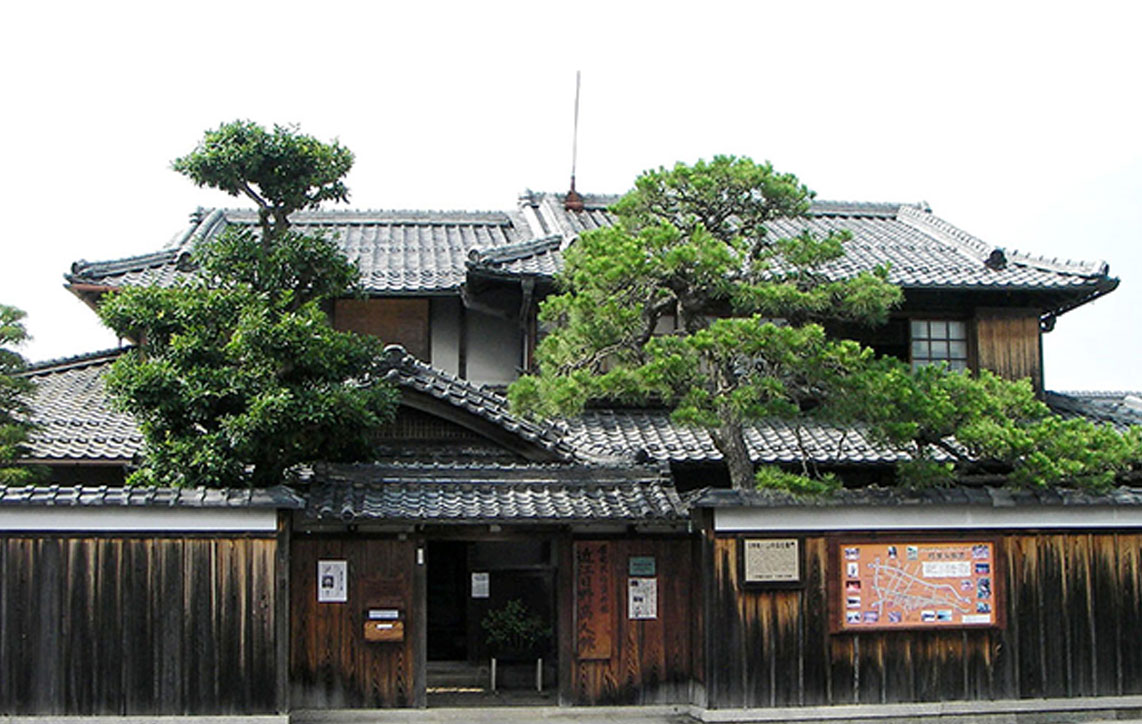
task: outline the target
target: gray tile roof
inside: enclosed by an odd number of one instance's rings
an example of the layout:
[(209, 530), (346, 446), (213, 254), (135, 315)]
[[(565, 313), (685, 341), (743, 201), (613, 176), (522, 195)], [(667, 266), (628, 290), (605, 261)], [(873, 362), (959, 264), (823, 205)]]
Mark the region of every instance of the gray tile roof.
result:
[(31, 458), (44, 461), (109, 461), (125, 463), (143, 448), (143, 439), (131, 415), (114, 410), (104, 390), (103, 376), (121, 350), (110, 350), (31, 366), (26, 374), (36, 386), (32, 401), (33, 421), (39, 426), (31, 435)]
[(457, 407), (490, 422), (551, 453), (559, 459), (565, 461), (579, 460), (586, 461), (615, 456), (587, 445), (573, 446), (565, 440), (564, 430), (550, 422), (536, 422), (518, 417), (510, 412), (507, 399), (496, 392), (461, 379), (422, 362), (398, 345), (390, 345), (385, 351), (389, 368), (385, 378), (406, 389), (423, 393)]
[(474, 250), (470, 253), (468, 264), (469, 270), (493, 276), (523, 276), (552, 277), (562, 268), (563, 258), (561, 248), (565, 240), (560, 234), (529, 241), (522, 242), (491, 250), (480, 251)]
[[(530, 239), (529, 229), (518, 214), (498, 212), (362, 211), (297, 212), (290, 218), (296, 230), (335, 236), (346, 255), (360, 267), (364, 289), (371, 294), (428, 294), (454, 292), (465, 281), (468, 253), (501, 247)], [(107, 286), (169, 285), (187, 273), (186, 258), (196, 242), (216, 236), (229, 225), (255, 227), (258, 215), (252, 210), (226, 209), (196, 214), (189, 229), (174, 239), (171, 247), (161, 252), (106, 262), (76, 261), (66, 279), (73, 285), (89, 284)]]
[[(615, 223), (607, 208), (618, 196), (585, 195), (583, 211), (564, 211), (561, 194), (528, 193), (521, 198), (518, 212), (320, 211), (298, 213), (291, 217), (299, 229), (336, 235), (345, 252), (360, 265), (365, 290), (378, 295), (418, 295), (455, 293), (469, 272), (550, 277), (562, 267), (562, 250), (582, 232)], [(806, 229), (822, 234), (846, 228), (854, 235), (843, 258), (825, 267), (825, 273), (841, 278), (888, 263), (890, 280), (906, 288), (942, 290), (1025, 290), (1055, 294), (1050, 304), (1060, 312), (1113, 289), (1118, 281), (1109, 277), (1107, 264), (1056, 260), (1006, 250), (1005, 264), (988, 266), (985, 262), (997, 249), (937, 217), (924, 205), (815, 201), (808, 218), (775, 221), (770, 225), (775, 234), (796, 234)], [(188, 253), (197, 239), (213, 237), (229, 224), (253, 225), (257, 214), (249, 210), (218, 210), (197, 213), (191, 226), (161, 252), (107, 262), (76, 262), (67, 278), (72, 285), (121, 286), (170, 283), (186, 273)]]
[(996, 487), (940, 487), (916, 489), (870, 487), (843, 489), (831, 496), (800, 496), (778, 491), (751, 491), (707, 488), (686, 495), (686, 503), (692, 507), (761, 507), (766, 508), (932, 505), (964, 505), (996, 507), (1029, 506), (1142, 506), (1142, 488), (1122, 486), (1102, 494), (1066, 489), (1012, 489)]
[[(675, 462), (709, 462), (723, 459), (705, 429), (674, 424), (665, 410), (589, 410), (580, 417), (563, 421), (569, 431), (569, 440), (576, 445), (627, 453), (642, 450), (653, 460)], [(873, 443), (859, 426), (843, 427), (810, 420), (802, 421), (799, 441), (797, 427), (784, 420), (775, 419), (747, 427), (746, 440), (751, 458), (755, 463), (791, 463), (801, 460), (801, 449), (812, 460), (820, 464), (889, 464), (909, 459), (905, 452)]]
[(1100, 424), (1110, 424), (1121, 431), (1137, 425), (1142, 425), (1142, 392), (1107, 391), (1103, 392), (1080, 391), (1047, 392), (1045, 398), (1046, 403), (1055, 413), (1065, 417), (1082, 417)]
[[(814, 201), (807, 218), (778, 220), (768, 225), (773, 235), (792, 236), (807, 230), (822, 235), (843, 229), (853, 233), (843, 258), (824, 267), (825, 275), (841, 279), (886, 263), (890, 265), (889, 280), (901, 287), (919, 289), (973, 289), (1036, 290), (1109, 291), (1118, 281), (1108, 278), (1108, 266), (1102, 262), (1078, 262), (1041, 257), (1005, 250), (1006, 267), (994, 270), (984, 263), (996, 248), (937, 217), (924, 205), (885, 203)], [(615, 217), (604, 209), (619, 198), (615, 196), (585, 196), (583, 211), (564, 211), (560, 194), (532, 194), (523, 198), (543, 219), (546, 233), (559, 233), (569, 240), (583, 231), (614, 223)]]
[[(104, 461), (126, 464), (143, 449), (143, 439), (132, 416), (115, 410), (104, 389), (103, 376), (122, 350), (111, 350), (67, 359), (45, 362), (32, 366), (26, 374), (37, 386), (32, 402), (33, 419), (39, 426), (31, 438), (31, 458), (45, 462)], [(395, 345), (386, 349), (387, 379), (402, 388), (424, 394), (495, 425), (563, 461), (616, 462), (620, 457), (616, 452), (567, 441), (565, 430), (555, 424), (534, 422), (517, 417), (510, 412), (506, 398), (492, 391), (429, 366)]]
[(428, 523), (436, 522), (565, 523), (599, 521), (646, 522), (680, 520), (687, 515), (664, 470), (628, 467), (614, 468), (558, 465), (488, 466), (443, 465), (326, 465), (315, 473), (305, 514), (308, 519), (341, 521), (370, 520)]
[(258, 489), (166, 488), (52, 485), (48, 486), (22, 485), (0, 486), (0, 506), (71, 507), (156, 507), (301, 509), (305, 500), (286, 486)]
[[(719, 461), (721, 457), (706, 430), (674, 424), (665, 410), (589, 410), (577, 418), (550, 423), (537, 423), (513, 415), (504, 396), (433, 368), (395, 346), (388, 348), (388, 379), (405, 389), (420, 392), (498, 426), (563, 461), (612, 465), (633, 462), (643, 452), (650, 460), (678, 463)], [(40, 426), (31, 439), (31, 457), (48, 462), (104, 461), (125, 464), (142, 450), (143, 442), (131, 415), (113, 410), (103, 388), (102, 376), (121, 351), (115, 350), (34, 365), (27, 374), (37, 386), (33, 401), (34, 419)], [(810, 420), (803, 422), (800, 430), (784, 420), (771, 420), (748, 427), (746, 437), (751, 457), (756, 463), (791, 463), (800, 460), (801, 449), (815, 462), (826, 465), (885, 465), (908, 459), (907, 452), (873, 443), (859, 426), (843, 427)], [(1047, 393), (1047, 402), (1056, 413), (1110, 423), (1119, 429), (1142, 423), (1142, 394), (1122, 392)]]
[(620, 199), (621, 195), (601, 194), (582, 194), (583, 209), (576, 211), (564, 209), (564, 195), (555, 193), (542, 193), (529, 191), (520, 198), (522, 208), (529, 208), (534, 210), (544, 234), (553, 235), (560, 235), (569, 241), (583, 232), (613, 225), (618, 218), (607, 209)]

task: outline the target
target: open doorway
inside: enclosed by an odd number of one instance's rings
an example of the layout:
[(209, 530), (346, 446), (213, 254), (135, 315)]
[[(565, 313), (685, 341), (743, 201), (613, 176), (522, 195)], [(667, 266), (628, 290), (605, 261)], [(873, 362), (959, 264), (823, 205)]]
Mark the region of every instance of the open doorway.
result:
[[(477, 699), (491, 695), (491, 654), (483, 622), (489, 611), (502, 609), (512, 601), (541, 621), (546, 634), (534, 648), (526, 652), (504, 652), (497, 656), (497, 700), (481, 702), (488, 705), (507, 703), (543, 703), (552, 696), (557, 679), (556, 642), (556, 572), (552, 542), (545, 538), (533, 537), (509, 540), (429, 541), (427, 545), (427, 592), (426, 649), (428, 664), (426, 681), (431, 705), (461, 705), (468, 702), (455, 700), (458, 694)], [(537, 683), (541, 685), (540, 701), (531, 701), (537, 693)], [(536, 659), (543, 660), (538, 673)], [(450, 695), (444, 703), (442, 695)]]

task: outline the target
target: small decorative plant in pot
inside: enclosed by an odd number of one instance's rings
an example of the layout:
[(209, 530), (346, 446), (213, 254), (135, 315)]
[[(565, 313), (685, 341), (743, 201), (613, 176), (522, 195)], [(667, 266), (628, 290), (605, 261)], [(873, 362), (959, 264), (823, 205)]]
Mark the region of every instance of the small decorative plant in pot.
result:
[(541, 617), (530, 612), (520, 599), (511, 599), (501, 608), (489, 610), (482, 620), (482, 627), (485, 633), (487, 646), (492, 657), (505, 660), (524, 660), (537, 658), (543, 655), (551, 635), (551, 629), (545, 625)]

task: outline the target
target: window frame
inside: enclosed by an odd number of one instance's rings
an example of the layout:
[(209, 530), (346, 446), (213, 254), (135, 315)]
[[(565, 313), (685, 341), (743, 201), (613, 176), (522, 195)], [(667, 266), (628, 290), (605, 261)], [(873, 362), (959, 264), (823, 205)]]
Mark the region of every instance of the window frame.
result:
[[(945, 363), (950, 371), (966, 371), (975, 369), (974, 361), (971, 320), (961, 317), (932, 315), (934, 316), (910, 317), (908, 327), (908, 361), (914, 371), (923, 366)], [(927, 343), (928, 356), (916, 358), (917, 343)], [(917, 337), (916, 324), (924, 324), (927, 336)], [(936, 344), (944, 346), (943, 356), (938, 356), (933, 351)], [(963, 336), (954, 336), (952, 325), (959, 325)], [(954, 354), (952, 351), (955, 344), (961, 344), (962, 354)], [(934, 329), (932, 325), (943, 325), (942, 330), (938, 327)]]

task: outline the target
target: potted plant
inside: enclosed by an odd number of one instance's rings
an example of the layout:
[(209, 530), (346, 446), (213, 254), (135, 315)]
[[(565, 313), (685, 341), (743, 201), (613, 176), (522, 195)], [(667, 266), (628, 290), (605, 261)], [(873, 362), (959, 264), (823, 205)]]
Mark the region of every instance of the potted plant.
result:
[(489, 610), (482, 620), (486, 644), (492, 659), (491, 666), (492, 691), (496, 690), (496, 678), (497, 660), (514, 661), (536, 660), (536, 690), (542, 690), (542, 657), (551, 635), (551, 630), (538, 615), (530, 612), (520, 599), (511, 599), (501, 608)]

